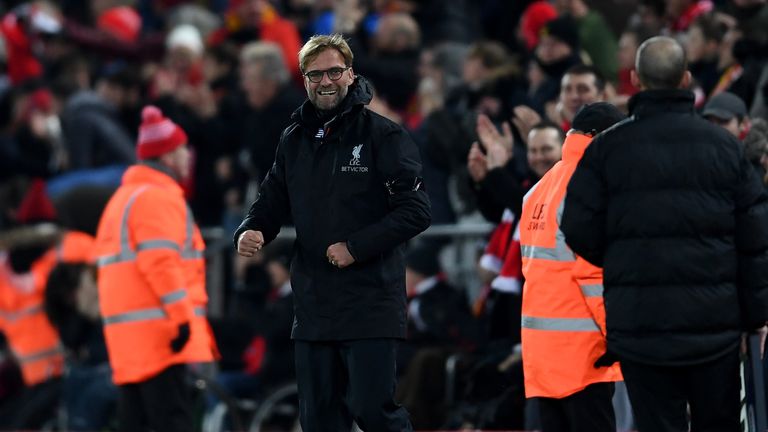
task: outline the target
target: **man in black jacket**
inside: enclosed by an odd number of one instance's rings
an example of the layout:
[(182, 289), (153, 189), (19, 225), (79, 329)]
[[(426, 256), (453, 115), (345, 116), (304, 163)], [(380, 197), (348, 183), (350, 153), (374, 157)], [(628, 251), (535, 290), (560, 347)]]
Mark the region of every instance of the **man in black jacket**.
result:
[(629, 101), (630, 117), (597, 137), (587, 150), (568, 186), (561, 228), (572, 251), (604, 269), (604, 297), (606, 309), (608, 354), (598, 364), (620, 361), (640, 432), (689, 431), (685, 403), (690, 406), (692, 431), (739, 431), (739, 343), (741, 331), (763, 327), (768, 311), (768, 198), (736, 139), (725, 130), (694, 114), (694, 94), (684, 89), (690, 80), (682, 47), (673, 39), (657, 36), (640, 45), (632, 81), (643, 90)]
[(238, 254), (250, 256), (276, 236), (282, 224), (293, 220), (297, 237), (291, 271), (295, 318), (292, 333), (294, 339), (303, 431), (349, 431), (353, 418), (364, 431), (412, 431), (406, 410), (394, 402), (396, 342), (406, 334), (406, 301), (402, 243), (429, 227), (430, 205), (422, 184), (418, 150), (404, 129), (365, 108), (372, 98), (367, 81), (353, 72), (351, 51), (341, 35), (311, 37), (298, 54), (309, 99), (292, 115), (292, 123), (282, 134), (274, 163), (246, 217), (234, 236)]

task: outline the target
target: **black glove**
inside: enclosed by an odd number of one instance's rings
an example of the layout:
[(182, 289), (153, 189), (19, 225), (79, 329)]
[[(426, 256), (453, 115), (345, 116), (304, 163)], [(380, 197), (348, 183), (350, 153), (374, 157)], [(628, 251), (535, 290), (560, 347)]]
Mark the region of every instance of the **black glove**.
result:
[(176, 337), (170, 342), (170, 347), (173, 352), (177, 353), (181, 351), (190, 339), (190, 327), (188, 322), (186, 322), (178, 325), (178, 333)]
[(607, 350), (605, 354), (604, 354), (595, 361), (594, 366), (596, 368), (604, 367), (608, 367), (612, 365), (618, 361), (618, 358), (612, 353)]

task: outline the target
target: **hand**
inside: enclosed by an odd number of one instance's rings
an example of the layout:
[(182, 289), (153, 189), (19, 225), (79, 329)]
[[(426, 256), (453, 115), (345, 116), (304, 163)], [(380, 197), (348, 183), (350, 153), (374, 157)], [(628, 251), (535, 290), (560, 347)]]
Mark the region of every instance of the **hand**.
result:
[(496, 127), (487, 116), (481, 114), (478, 116), (476, 129), (480, 142), (481, 146), (485, 149), (487, 169), (490, 170), (504, 166), (512, 157), (512, 151), (514, 140), (509, 123), (504, 121), (502, 125), (503, 134), (500, 134)]
[(481, 151), (477, 142), (474, 142), (471, 147), (468, 155), (467, 166), (470, 176), (475, 183), (481, 182), (486, 176), (488, 171), (486, 157)]
[(570, 123), (575, 115), (575, 112), (571, 112), (565, 105), (562, 101), (551, 101), (546, 103), (545, 104), (545, 113), (548, 119), (555, 124), (559, 124), (565, 121)]
[(339, 268), (344, 268), (350, 265), (355, 262), (355, 260), (350, 253), (347, 247), (347, 242), (339, 242), (329, 246), (326, 253), (329, 263)]
[(512, 119), (513, 124), (515, 125), (523, 140), (527, 143), (528, 135), (533, 126), (541, 122), (541, 116), (530, 107), (524, 105), (520, 105), (513, 108), (514, 117)]
[(170, 346), (171, 350), (175, 353), (179, 353), (184, 347), (188, 342), (190, 338), (190, 326), (188, 322), (184, 322), (178, 326), (178, 333), (176, 337), (170, 342)]
[(255, 253), (263, 247), (264, 243), (264, 238), (261, 231), (251, 230), (247, 230), (242, 233), (238, 239), (238, 244), (237, 251), (239, 255), (246, 257), (253, 257)]

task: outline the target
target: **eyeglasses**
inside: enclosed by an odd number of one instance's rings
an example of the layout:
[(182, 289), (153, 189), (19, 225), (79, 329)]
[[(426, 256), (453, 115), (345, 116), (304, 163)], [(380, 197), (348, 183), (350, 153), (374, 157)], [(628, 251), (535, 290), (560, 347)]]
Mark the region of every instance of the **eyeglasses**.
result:
[(322, 79), (324, 74), (327, 74), (329, 79), (332, 81), (336, 81), (340, 79), (343, 73), (351, 68), (349, 67), (342, 68), (338, 67), (334, 67), (326, 70), (315, 70), (304, 73), (303, 75), (308, 78), (310, 82), (315, 83), (319, 83)]

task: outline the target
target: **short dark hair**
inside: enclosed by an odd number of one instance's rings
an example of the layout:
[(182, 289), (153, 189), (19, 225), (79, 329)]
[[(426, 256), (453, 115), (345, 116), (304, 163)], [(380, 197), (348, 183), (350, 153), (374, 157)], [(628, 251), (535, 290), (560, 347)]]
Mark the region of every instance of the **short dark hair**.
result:
[(564, 73), (567, 75), (593, 75), (595, 79), (595, 85), (599, 92), (604, 91), (606, 85), (606, 81), (603, 75), (598, 69), (591, 65), (578, 64), (571, 67)]
[(115, 62), (105, 65), (102, 69), (98, 79), (108, 83), (108, 84), (125, 89), (131, 89), (141, 87), (142, 83), (141, 73), (136, 67), (120, 61), (115, 61)]
[(561, 127), (553, 122), (548, 120), (543, 120), (531, 127), (530, 131), (548, 129), (552, 128), (556, 130), (560, 139), (560, 142), (564, 141), (565, 137), (565, 133)]

